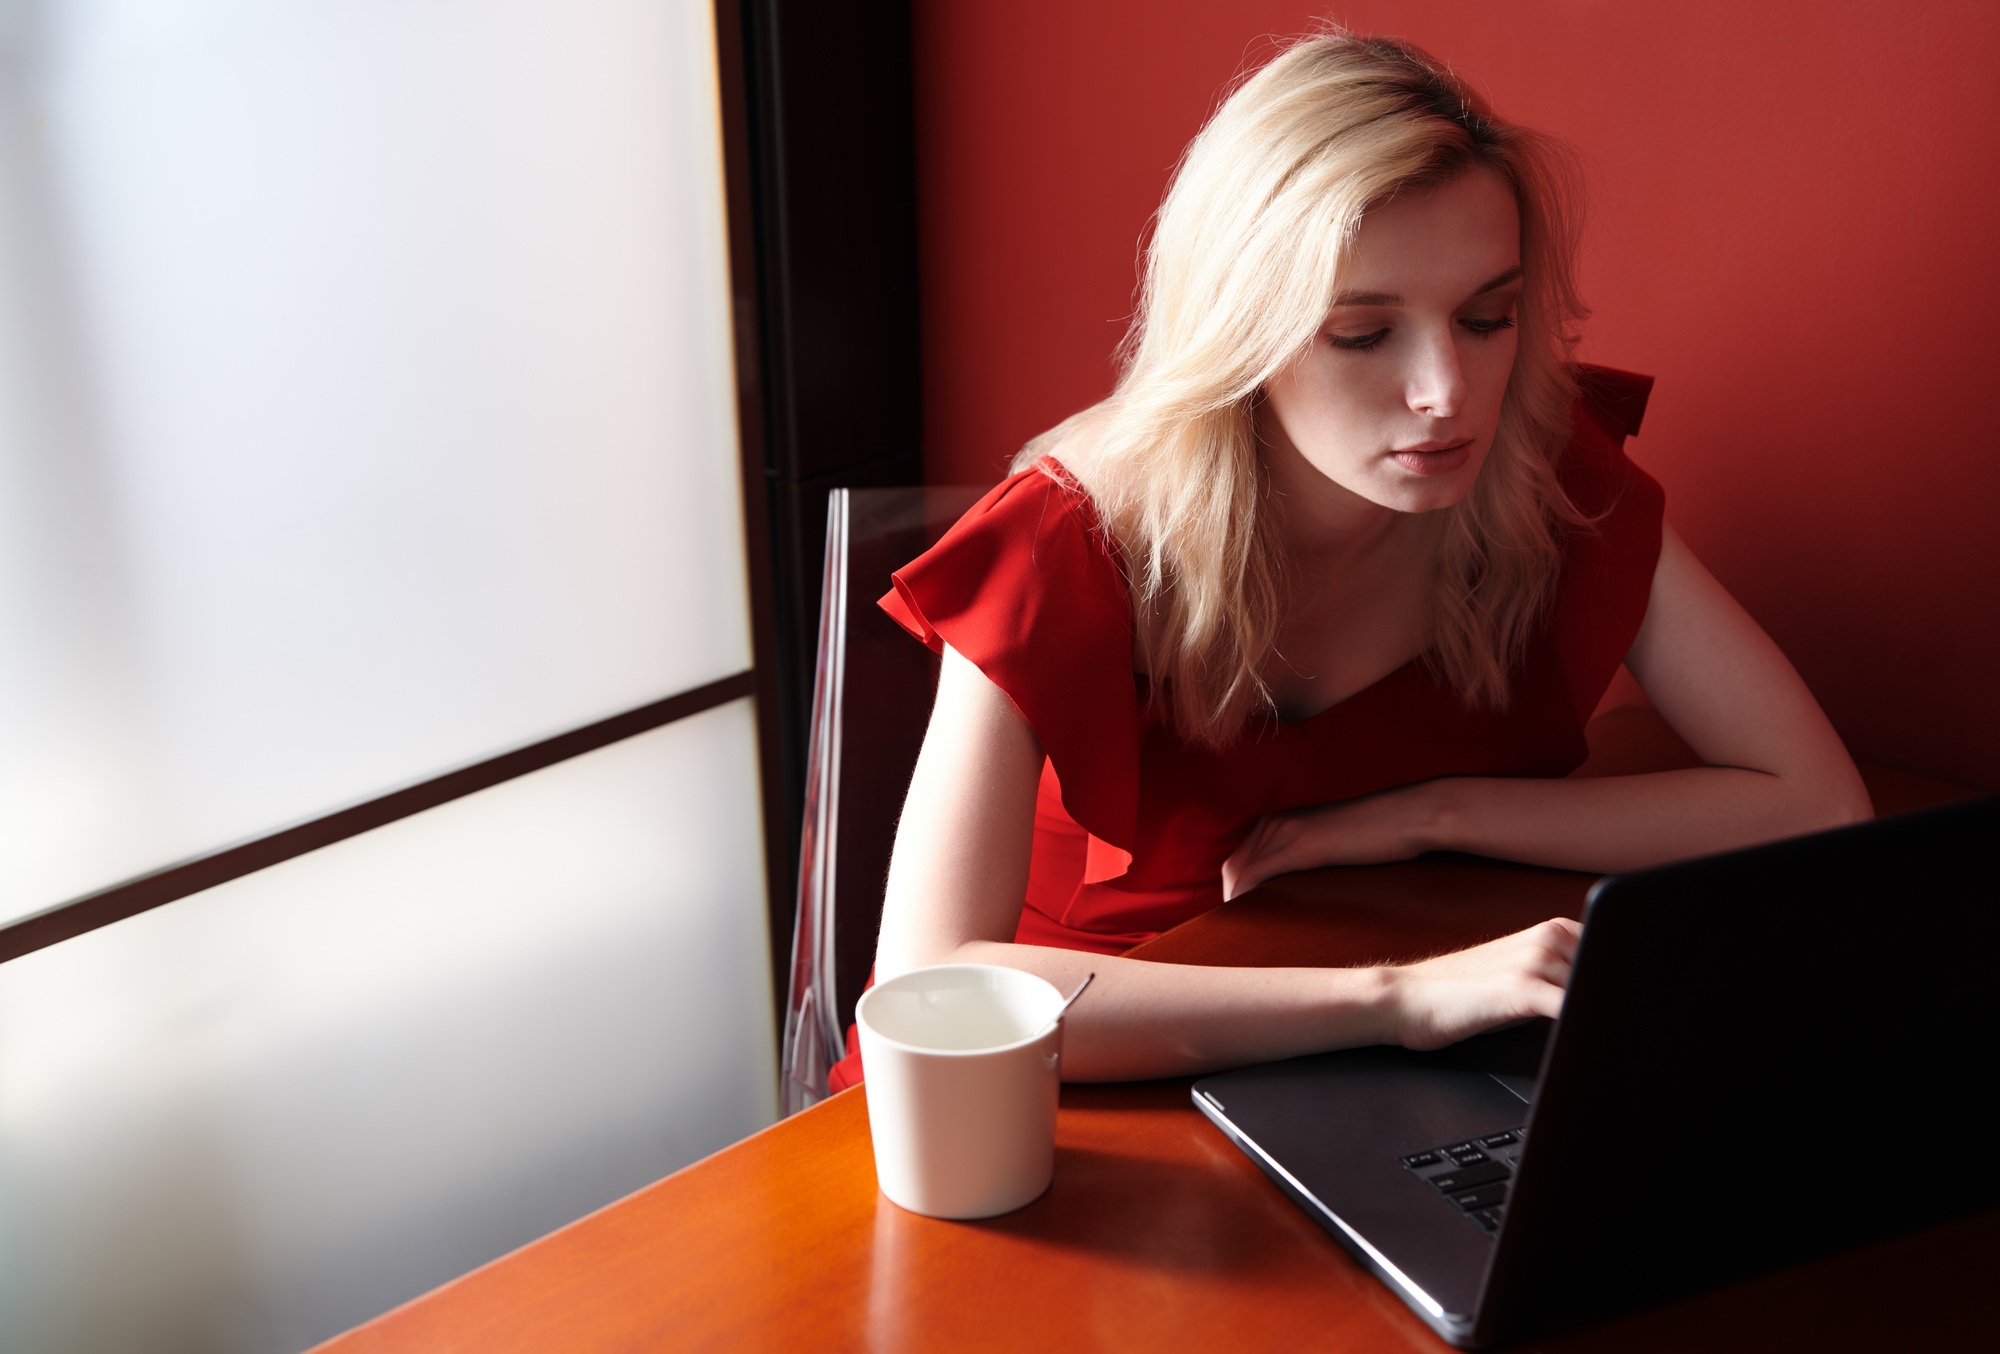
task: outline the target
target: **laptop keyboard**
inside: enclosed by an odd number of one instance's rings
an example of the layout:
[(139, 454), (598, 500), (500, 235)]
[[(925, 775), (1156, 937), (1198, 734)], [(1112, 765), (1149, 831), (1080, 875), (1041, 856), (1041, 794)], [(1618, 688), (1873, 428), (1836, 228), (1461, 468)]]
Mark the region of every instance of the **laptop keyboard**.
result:
[(1402, 1165), (1422, 1178), (1488, 1234), (1496, 1233), (1503, 1219), (1508, 1184), (1526, 1140), (1525, 1128), (1517, 1127), (1478, 1136), (1402, 1157)]

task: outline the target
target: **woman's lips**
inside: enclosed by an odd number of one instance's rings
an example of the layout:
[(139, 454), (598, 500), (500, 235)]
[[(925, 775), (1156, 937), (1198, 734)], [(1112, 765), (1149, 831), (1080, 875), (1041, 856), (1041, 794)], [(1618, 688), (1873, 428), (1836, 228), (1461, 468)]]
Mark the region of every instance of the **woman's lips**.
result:
[(1439, 447), (1417, 447), (1391, 451), (1390, 458), (1403, 468), (1418, 475), (1442, 475), (1452, 473), (1464, 467), (1470, 459), (1473, 439), (1469, 439)]

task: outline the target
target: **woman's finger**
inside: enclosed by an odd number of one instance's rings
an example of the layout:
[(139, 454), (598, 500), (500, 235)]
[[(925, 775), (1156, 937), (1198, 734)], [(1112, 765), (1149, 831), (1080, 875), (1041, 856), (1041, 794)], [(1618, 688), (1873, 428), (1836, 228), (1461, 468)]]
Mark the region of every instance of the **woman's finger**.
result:
[(1550, 983), (1536, 984), (1529, 997), (1535, 1014), (1552, 1019), (1559, 1017), (1566, 992), (1562, 985)]
[(1572, 969), (1568, 960), (1559, 956), (1545, 954), (1528, 966), (1527, 972), (1534, 977), (1561, 990), (1566, 988)]
[(1267, 819), (1259, 819), (1236, 849), (1224, 860), (1221, 870), (1225, 902), (1239, 895), (1258, 883), (1254, 875), (1255, 865), (1264, 836)]
[(1223, 864), (1224, 900), (1239, 896), (1269, 879), (1292, 868), (1285, 859), (1290, 834), (1280, 832), (1277, 825), (1283, 822), (1283, 818), (1267, 815), (1258, 820), (1244, 840)]
[(1573, 958), (1580, 943), (1582, 932), (1582, 924), (1570, 918), (1562, 917), (1553, 919), (1541, 925), (1548, 928), (1552, 942), (1556, 945), (1565, 956)]

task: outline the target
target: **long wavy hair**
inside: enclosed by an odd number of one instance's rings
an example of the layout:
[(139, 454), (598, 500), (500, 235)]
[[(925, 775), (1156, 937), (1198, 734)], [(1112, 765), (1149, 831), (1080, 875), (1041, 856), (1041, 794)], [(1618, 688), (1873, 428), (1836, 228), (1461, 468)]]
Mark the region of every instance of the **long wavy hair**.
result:
[(1524, 285), (1517, 315), (1518, 349), (1491, 450), (1469, 495), (1435, 517), (1426, 660), (1470, 705), (1505, 707), (1510, 675), (1555, 587), (1563, 525), (1582, 521), (1555, 478), (1576, 394), (1570, 359), (1584, 311), (1573, 281), (1578, 176), (1571, 153), (1548, 137), (1504, 122), (1440, 61), (1398, 39), (1329, 32), (1300, 39), (1238, 86), (1187, 149), (1160, 210), (1145, 260), (1139, 308), (1120, 349), (1122, 372), (1111, 397), (1028, 443), (1013, 464), (1025, 469), (1050, 450), (1090, 496), (1125, 566), (1134, 606), (1138, 663), (1183, 738), (1216, 747), (1235, 740), (1255, 716), (1275, 709), (1264, 675), (1272, 669), (1285, 597), (1287, 564), (1270, 508), (1253, 415), (1261, 387), (1313, 340), (1330, 309), (1344, 258), (1366, 209), (1399, 193), (1426, 190), (1483, 167), (1510, 183), (1519, 204)]

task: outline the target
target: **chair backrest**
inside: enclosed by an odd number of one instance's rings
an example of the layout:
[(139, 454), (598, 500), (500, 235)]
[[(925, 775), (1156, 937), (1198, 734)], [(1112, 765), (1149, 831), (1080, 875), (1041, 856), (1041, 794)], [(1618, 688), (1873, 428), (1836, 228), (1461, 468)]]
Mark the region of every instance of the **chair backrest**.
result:
[(872, 966), (888, 863), (898, 819), (934, 700), (938, 660), (875, 605), (891, 585), (891, 573), (930, 547), (985, 490), (977, 486), (928, 486), (884, 489), (835, 489), (830, 496), (817, 660), (808, 753), (798, 901), (782, 1051), (782, 1113), (791, 1114), (825, 1097), (827, 1071), (845, 1052), (845, 1030)]

